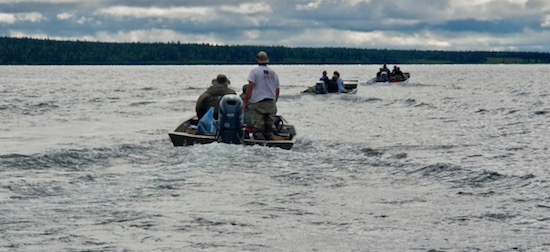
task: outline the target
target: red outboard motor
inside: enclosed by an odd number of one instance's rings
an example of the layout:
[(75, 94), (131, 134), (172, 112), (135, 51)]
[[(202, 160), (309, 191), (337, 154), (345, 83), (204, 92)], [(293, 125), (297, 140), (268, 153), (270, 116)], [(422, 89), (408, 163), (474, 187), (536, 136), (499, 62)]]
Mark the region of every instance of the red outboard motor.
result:
[(219, 121), (218, 141), (220, 142), (234, 144), (244, 144), (244, 107), (242, 99), (237, 95), (232, 94), (228, 94), (223, 96), (220, 100), (219, 105), (219, 112), (218, 117)]

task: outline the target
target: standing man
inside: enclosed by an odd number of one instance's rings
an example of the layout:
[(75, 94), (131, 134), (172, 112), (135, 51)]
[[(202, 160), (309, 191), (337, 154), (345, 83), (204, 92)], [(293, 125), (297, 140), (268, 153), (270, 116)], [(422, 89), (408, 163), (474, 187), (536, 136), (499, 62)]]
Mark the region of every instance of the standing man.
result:
[(272, 69), (267, 66), (269, 62), (267, 52), (261, 51), (256, 55), (256, 62), (258, 66), (252, 69), (248, 77), (248, 82), (249, 82), (244, 102), (244, 107), (245, 111), (250, 110), (252, 111), (252, 123), (254, 130), (254, 139), (261, 140), (274, 140), (273, 132), (274, 124), (274, 118), (277, 112), (276, 100), (278, 100), (280, 91), (280, 85), (278, 76)]

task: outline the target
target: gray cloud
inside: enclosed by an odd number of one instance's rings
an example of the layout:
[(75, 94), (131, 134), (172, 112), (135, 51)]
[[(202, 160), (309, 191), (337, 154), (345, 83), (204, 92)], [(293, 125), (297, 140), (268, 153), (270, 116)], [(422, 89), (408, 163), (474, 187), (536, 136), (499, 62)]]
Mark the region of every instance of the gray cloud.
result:
[(404, 0), (396, 1), (374, 0), (293, 0), (267, 1), (227, 0), (223, 1), (203, 0), (160, 1), (130, 0), (123, 1), (105, 0), (88, 1), (72, 0), (0, 0), (0, 35), (99, 41), (136, 42), (179, 42), (243, 45), (280, 45), (292, 47), (339, 47), (438, 50), (495, 50), (550, 51), (550, 46), (546, 41), (550, 41), (550, 0)]

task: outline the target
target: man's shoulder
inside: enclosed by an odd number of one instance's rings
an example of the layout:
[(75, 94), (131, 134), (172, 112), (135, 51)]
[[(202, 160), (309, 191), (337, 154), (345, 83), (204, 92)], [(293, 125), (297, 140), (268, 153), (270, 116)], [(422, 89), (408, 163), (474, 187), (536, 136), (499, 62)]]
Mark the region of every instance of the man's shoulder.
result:
[(213, 95), (215, 96), (223, 94), (236, 94), (236, 91), (231, 88), (223, 86), (213, 86), (206, 91), (211, 94), (209, 95)]
[(255, 67), (250, 71), (262, 71), (268, 69), (268, 70), (272, 70), (273, 69), (269, 66), (267, 65), (259, 65)]
[(262, 71), (267, 68), (266, 67), (266, 66), (259, 65), (251, 69), (251, 72), (255, 72)]
[(202, 93), (200, 93), (202, 94), (198, 97), (201, 98), (211, 95), (210, 94), (209, 90), (207, 90)]

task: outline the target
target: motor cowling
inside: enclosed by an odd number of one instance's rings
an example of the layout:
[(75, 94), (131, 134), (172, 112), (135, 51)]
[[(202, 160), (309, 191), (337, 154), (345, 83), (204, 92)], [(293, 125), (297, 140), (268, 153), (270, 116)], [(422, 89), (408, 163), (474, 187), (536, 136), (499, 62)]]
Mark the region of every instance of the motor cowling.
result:
[(325, 94), (327, 93), (327, 89), (326, 85), (324, 81), (318, 81), (317, 83), (316, 81), (315, 88), (315, 93), (318, 94)]
[(389, 80), (389, 76), (388, 78), (387, 72), (383, 71), (384, 72), (381, 72), (379, 81), (384, 82), (390, 81)]
[(220, 100), (219, 104), (218, 125), (219, 123), (218, 141), (225, 143), (236, 144), (240, 144), (244, 143), (244, 107), (242, 99), (238, 95), (230, 94), (223, 96)]

